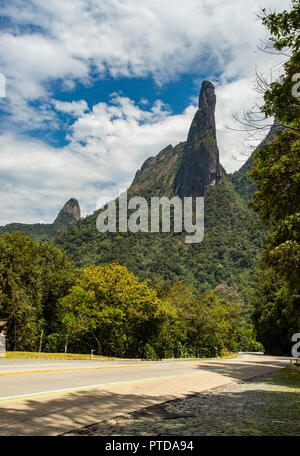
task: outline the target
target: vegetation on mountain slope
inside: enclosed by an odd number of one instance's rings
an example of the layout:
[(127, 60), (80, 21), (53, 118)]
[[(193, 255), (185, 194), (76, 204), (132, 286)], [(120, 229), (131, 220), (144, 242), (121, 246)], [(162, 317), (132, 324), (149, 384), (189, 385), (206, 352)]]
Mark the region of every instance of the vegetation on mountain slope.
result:
[(37, 241), (44, 241), (49, 242), (55, 237), (57, 233), (64, 230), (71, 225), (80, 219), (80, 208), (78, 202), (75, 198), (71, 198), (70, 200), (65, 203), (54, 222), (49, 224), (39, 223), (34, 224), (12, 223), (8, 224), (4, 226), (0, 226), (0, 233), (4, 233), (21, 232), (29, 236), (33, 239)]
[[(184, 281), (201, 291), (208, 290), (223, 282), (227, 283), (247, 295), (247, 288), (251, 280), (251, 275), (260, 253), (262, 244), (263, 236), (261, 228), (242, 199), (237, 196), (230, 181), (224, 177), (223, 181), (210, 188), (205, 199), (205, 229), (204, 240), (198, 244), (185, 244), (186, 233), (129, 233), (99, 233), (96, 229), (96, 221), (99, 211), (81, 221), (58, 235), (55, 239), (55, 245), (66, 251), (68, 255), (78, 267), (85, 267), (92, 264), (97, 265), (108, 262), (118, 261), (143, 280), (150, 278), (157, 282), (168, 281), (172, 283), (179, 281)], [(146, 191), (139, 196), (147, 195)]]
[(276, 121), (285, 128), (278, 132), (275, 139), (265, 147), (259, 147), (254, 156), (254, 163), (249, 176), (255, 181), (256, 190), (251, 206), (263, 222), (268, 235), (263, 254), (262, 270), (258, 272), (254, 290), (254, 304), (255, 308), (254, 319), (259, 339), (269, 352), (287, 353), (291, 345), (291, 335), (300, 331), (300, 210), (300, 108), (299, 101), (300, 93), (294, 91), (295, 80), (293, 76), (300, 73), (300, 51), (299, 46), (300, 6), (298, 1), (292, 1), (292, 9), (278, 14), (264, 14), (263, 21), (270, 31), (274, 48), (292, 56), (284, 64), (284, 71), (279, 80), (270, 84), (265, 93), (264, 104), (261, 109), (266, 116), (273, 115)]

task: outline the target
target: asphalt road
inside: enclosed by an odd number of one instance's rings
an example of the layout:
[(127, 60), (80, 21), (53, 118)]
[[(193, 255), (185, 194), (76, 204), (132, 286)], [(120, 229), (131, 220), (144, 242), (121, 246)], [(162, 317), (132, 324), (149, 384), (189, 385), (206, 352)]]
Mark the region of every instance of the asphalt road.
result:
[(55, 435), (114, 416), (167, 400), (195, 393), (225, 384), (263, 374), (287, 365), (288, 360), (284, 358), (265, 356), (261, 354), (251, 354), (243, 353), (232, 359), (141, 361), (104, 361), (92, 360), (88, 361), (56, 360), (15, 360), (0, 359), (0, 435)]

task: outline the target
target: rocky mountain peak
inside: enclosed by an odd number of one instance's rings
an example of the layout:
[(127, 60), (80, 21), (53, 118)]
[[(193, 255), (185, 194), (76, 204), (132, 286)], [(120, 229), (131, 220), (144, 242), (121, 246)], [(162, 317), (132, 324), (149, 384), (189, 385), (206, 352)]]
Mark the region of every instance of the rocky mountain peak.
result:
[(203, 196), (208, 188), (214, 185), (220, 178), (220, 174), (219, 152), (216, 140), (215, 111), (216, 99), (214, 89), (214, 85), (209, 81), (203, 81), (199, 96), (199, 107), (195, 115), (189, 130), (188, 136), (183, 155), (182, 162), (174, 181), (174, 190), (180, 197), (189, 196)]
[(213, 110), (215, 109), (216, 101), (216, 96), (214, 90), (214, 85), (209, 81), (204, 80), (202, 83), (199, 96), (199, 104), (198, 102), (199, 109), (206, 107)]
[(81, 215), (80, 211), (80, 207), (78, 201), (74, 198), (70, 198), (72, 199), (68, 200), (60, 211), (57, 217), (54, 222), (55, 225), (68, 225), (80, 220)]

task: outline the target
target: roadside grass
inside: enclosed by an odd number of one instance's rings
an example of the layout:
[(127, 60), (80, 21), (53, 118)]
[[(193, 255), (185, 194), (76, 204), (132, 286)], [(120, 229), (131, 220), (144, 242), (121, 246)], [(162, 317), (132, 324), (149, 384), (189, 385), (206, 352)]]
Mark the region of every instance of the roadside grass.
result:
[[(62, 353), (55, 353), (33, 352), (11, 351), (6, 351), (6, 358), (9, 359), (23, 358), (24, 359), (54, 359), (77, 360), (91, 360), (91, 354), (84, 354)], [(110, 357), (97, 355), (93, 355), (93, 359), (97, 360), (107, 360), (120, 359), (115, 357)]]
[[(21, 358), (26, 359), (53, 359), (76, 360), (92, 360), (90, 359), (99, 360), (125, 360), (129, 358), (121, 358), (109, 356), (104, 356), (96, 355), (94, 354), (92, 358), (90, 354), (84, 354), (62, 353), (52, 353), (40, 352), (6, 351), (6, 359), (17, 359)], [(215, 358), (171, 358), (177, 361), (196, 360), (217, 359)], [(216, 357), (224, 359), (228, 358), (234, 358), (238, 354), (229, 352)], [(151, 359), (141, 359), (144, 361), (148, 361)], [(138, 358), (134, 360), (139, 360)]]
[(275, 385), (290, 388), (288, 389), (295, 388), (300, 388), (300, 366), (292, 366), (294, 367), (289, 367), (283, 368), (278, 371), (277, 371), (270, 377), (266, 379), (266, 383)]

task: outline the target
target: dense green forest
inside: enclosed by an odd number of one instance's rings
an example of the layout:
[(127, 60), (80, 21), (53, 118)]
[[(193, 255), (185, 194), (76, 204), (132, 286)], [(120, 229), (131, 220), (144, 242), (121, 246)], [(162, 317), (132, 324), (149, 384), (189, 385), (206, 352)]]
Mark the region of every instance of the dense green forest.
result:
[(50, 228), (52, 241), (44, 242), (43, 228), (39, 228), (35, 240), (23, 233), (14, 231), (0, 234), (0, 319), (7, 319), (7, 345), (9, 350), (88, 352), (93, 348), (101, 355), (153, 358), (192, 356), (213, 356), (240, 350), (265, 350), (269, 353), (289, 354), (292, 334), (300, 331), (300, 238), (299, 187), (300, 181), (300, 127), (299, 98), (295, 96), (293, 75), (300, 73), (299, 31), (300, 21), (299, 1), (293, 1), (291, 10), (276, 14), (263, 11), (261, 19), (270, 32), (273, 49), (288, 54), (280, 80), (266, 85), (261, 113), (275, 120), (274, 128), (241, 169), (232, 175), (227, 175), (218, 162), (216, 141), (209, 129), (200, 132), (195, 130), (199, 118), (205, 125), (205, 111), (200, 104), (186, 142), (173, 147), (169, 146), (156, 156), (147, 160), (138, 172), (128, 193), (146, 197), (176, 194), (174, 184), (181, 166), (183, 176), (189, 164), (187, 160), (190, 145), (207, 148), (208, 157), (216, 161), (217, 179), (207, 185), (205, 196), (205, 234), (203, 242), (196, 244), (185, 244), (184, 233), (99, 233), (96, 229), (96, 221), (99, 211), (81, 220), (68, 220), (60, 229)]
[[(254, 268), (258, 261), (263, 242), (263, 233), (261, 225), (242, 199), (237, 195), (228, 177), (224, 174), (223, 180), (214, 187), (210, 189), (205, 198), (205, 230), (203, 243), (186, 244), (184, 240), (187, 233), (151, 233), (133, 232), (99, 233), (95, 228), (99, 210), (58, 235), (55, 239), (55, 245), (65, 251), (78, 267), (85, 267), (89, 265), (118, 261), (143, 280), (150, 278), (159, 283), (165, 281), (172, 282), (183, 281), (202, 292), (209, 290), (221, 283), (227, 283), (242, 293), (245, 299), (249, 298), (249, 286)], [(146, 192), (140, 192), (139, 196), (147, 196)]]
[(264, 225), (267, 235), (261, 266), (258, 270), (253, 288), (254, 322), (258, 338), (263, 344), (268, 352), (279, 353), (289, 353), (291, 335), (300, 330), (300, 223), (300, 121), (299, 92), (295, 92), (295, 75), (299, 77), (300, 69), (300, 38), (299, 34), (300, 22), (300, 5), (298, 1), (292, 1), (292, 11), (275, 14), (268, 14), (263, 10), (262, 22), (270, 31), (273, 48), (285, 56), (291, 55), (285, 62), (283, 73), (278, 81), (269, 84), (264, 94), (264, 104), (260, 109), (266, 117), (271, 116), (283, 127), (276, 135), (273, 141), (255, 152), (253, 165), (249, 174), (256, 184), (256, 190), (251, 206)]
[(252, 325), (245, 317), (242, 298), (236, 291), (225, 285), (203, 294), (183, 283), (156, 285), (148, 281), (141, 281), (124, 267), (117, 263), (89, 267), (81, 271), (74, 269), (64, 253), (58, 249), (45, 243), (38, 243), (21, 233), (10, 233), (0, 237), (0, 251), (1, 265), (0, 274), (1, 296), (0, 315), (8, 320), (7, 335), (8, 348), (12, 350), (89, 352), (94, 348), (98, 354), (119, 356), (151, 358), (193, 356), (212, 356), (230, 351), (259, 349), (260, 345), (255, 342)]

